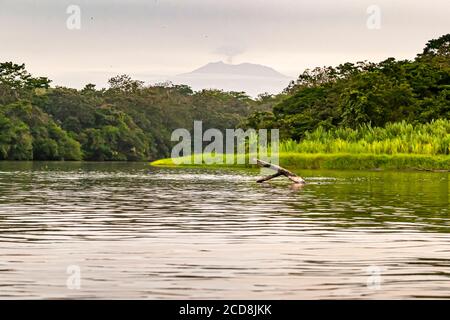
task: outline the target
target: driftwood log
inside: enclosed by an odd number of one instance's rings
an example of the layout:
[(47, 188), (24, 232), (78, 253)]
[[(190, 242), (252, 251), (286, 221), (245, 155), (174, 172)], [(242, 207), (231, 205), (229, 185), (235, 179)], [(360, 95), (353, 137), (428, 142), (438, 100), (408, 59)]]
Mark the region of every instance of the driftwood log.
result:
[(268, 168), (273, 170), (277, 172), (275, 174), (264, 177), (257, 180), (257, 183), (261, 183), (272, 179), (281, 176), (285, 176), (296, 184), (300, 184), (302, 185), (306, 184), (306, 181), (302, 178), (298, 176), (294, 173), (288, 170), (277, 165), (272, 164), (258, 159), (256, 159), (257, 163), (260, 167)]

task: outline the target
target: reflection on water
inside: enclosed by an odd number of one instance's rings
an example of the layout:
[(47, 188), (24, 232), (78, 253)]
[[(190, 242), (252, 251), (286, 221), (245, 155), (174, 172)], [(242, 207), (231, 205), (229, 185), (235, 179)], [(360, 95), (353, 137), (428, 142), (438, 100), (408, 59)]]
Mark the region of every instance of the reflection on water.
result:
[[(144, 164), (108, 163), (18, 163), (2, 162), (0, 169), (0, 298), (269, 298), (284, 299), (307, 298), (415, 298), (429, 297), (450, 298), (450, 244), (449, 173), (301, 171), (310, 184), (303, 188), (294, 188), (284, 179), (263, 185), (255, 184), (255, 178), (259, 172), (246, 170), (156, 169)], [(81, 267), (81, 287), (78, 291), (67, 288), (67, 268), (70, 264)]]

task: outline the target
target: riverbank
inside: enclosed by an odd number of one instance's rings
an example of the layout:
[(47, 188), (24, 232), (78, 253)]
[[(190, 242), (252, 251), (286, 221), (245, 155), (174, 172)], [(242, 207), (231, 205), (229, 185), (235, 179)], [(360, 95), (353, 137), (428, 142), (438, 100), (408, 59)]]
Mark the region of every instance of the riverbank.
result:
[[(280, 153), (279, 159), (281, 166), (293, 169), (319, 169), (358, 170), (450, 170), (450, 156), (444, 155), (397, 154), (393, 155), (383, 154), (372, 154), (322, 153)], [(227, 167), (231, 166), (238, 167), (249, 167), (252, 165), (241, 165), (217, 164), (209, 165), (205, 163), (195, 165), (193, 160), (190, 164), (176, 165), (171, 158), (167, 158), (151, 162), (151, 166), (159, 166), (163, 167), (172, 166), (205, 167), (213, 166), (220, 167)]]

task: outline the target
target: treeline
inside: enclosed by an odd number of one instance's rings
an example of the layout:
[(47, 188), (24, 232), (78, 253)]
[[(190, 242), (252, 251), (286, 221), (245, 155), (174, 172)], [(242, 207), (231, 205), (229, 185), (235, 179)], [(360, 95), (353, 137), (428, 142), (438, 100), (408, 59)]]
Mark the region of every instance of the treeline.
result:
[(413, 61), (405, 60), (397, 61), (393, 57), (379, 63), (363, 62), (342, 64), (336, 67), (326, 67), (307, 70), (281, 94), (273, 98), (274, 106), (270, 112), (256, 112), (247, 119), (245, 126), (255, 128), (279, 128), (284, 139), (302, 140), (306, 134), (320, 128), (326, 131), (344, 127), (356, 129), (368, 124), (374, 127), (384, 127), (389, 123), (404, 121), (411, 124), (424, 123), (439, 119), (450, 119), (450, 33), (437, 39), (429, 41), (423, 51)]
[(203, 120), (203, 129), (214, 128), (222, 130), (238, 127), (261, 128), (280, 128), (282, 139), (300, 141), (316, 130), (333, 133), (338, 128), (357, 129), (366, 126), (383, 128), (389, 123), (401, 122), (405, 125), (426, 123), (439, 119), (450, 119), (450, 33), (437, 39), (429, 41), (423, 51), (413, 61), (388, 59), (379, 63), (364, 62), (343, 64), (336, 67), (326, 67), (307, 70), (278, 95), (263, 94), (256, 99), (252, 99), (243, 93), (206, 90), (195, 92), (188, 86), (165, 83), (148, 86), (125, 75), (115, 77), (109, 80), (109, 88), (99, 89), (89, 83), (81, 90), (62, 87), (51, 87), (49, 78), (33, 77), (23, 65), (10, 62), (0, 63), (0, 160), (53, 160), (134, 161), (151, 160), (169, 156), (172, 145), (170, 138), (173, 129), (184, 128), (192, 131), (194, 120)]
[(49, 78), (35, 78), (26, 71), (25, 66), (8, 62), (0, 64), (0, 160), (53, 160), (134, 161), (149, 160), (169, 156), (171, 147), (170, 137), (173, 129), (182, 128), (192, 130), (194, 120), (202, 120), (204, 129), (215, 128), (223, 130), (236, 127), (241, 121), (258, 107), (249, 97), (242, 93), (213, 90), (194, 92), (188, 86), (166, 83), (148, 86), (125, 75), (115, 77), (109, 80), (109, 88), (98, 90), (90, 83), (80, 90), (61, 87), (51, 88)]

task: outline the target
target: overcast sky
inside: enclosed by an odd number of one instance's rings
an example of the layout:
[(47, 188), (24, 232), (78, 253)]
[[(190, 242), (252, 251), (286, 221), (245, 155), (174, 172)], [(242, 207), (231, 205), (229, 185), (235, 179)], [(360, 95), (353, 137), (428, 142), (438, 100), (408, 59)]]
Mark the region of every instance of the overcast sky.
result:
[[(0, 0), (0, 60), (27, 64), (29, 70), (36, 75), (45, 75), (54, 80), (54, 84), (78, 87), (87, 82), (92, 82), (102, 85), (113, 74), (129, 73), (138, 78), (147, 79), (174, 75), (190, 71), (211, 61), (251, 62), (267, 65), (294, 78), (306, 68), (325, 65), (335, 65), (342, 62), (364, 60), (378, 61), (391, 56), (399, 58), (413, 58), (423, 47), (427, 40), (450, 32), (450, 0), (338, 0), (130, 0)], [(69, 30), (66, 25), (69, 16), (66, 12), (68, 5), (78, 5), (81, 9), (81, 30)], [(371, 29), (367, 28), (367, 8), (371, 5), (377, 5), (381, 10), (381, 29)]]

